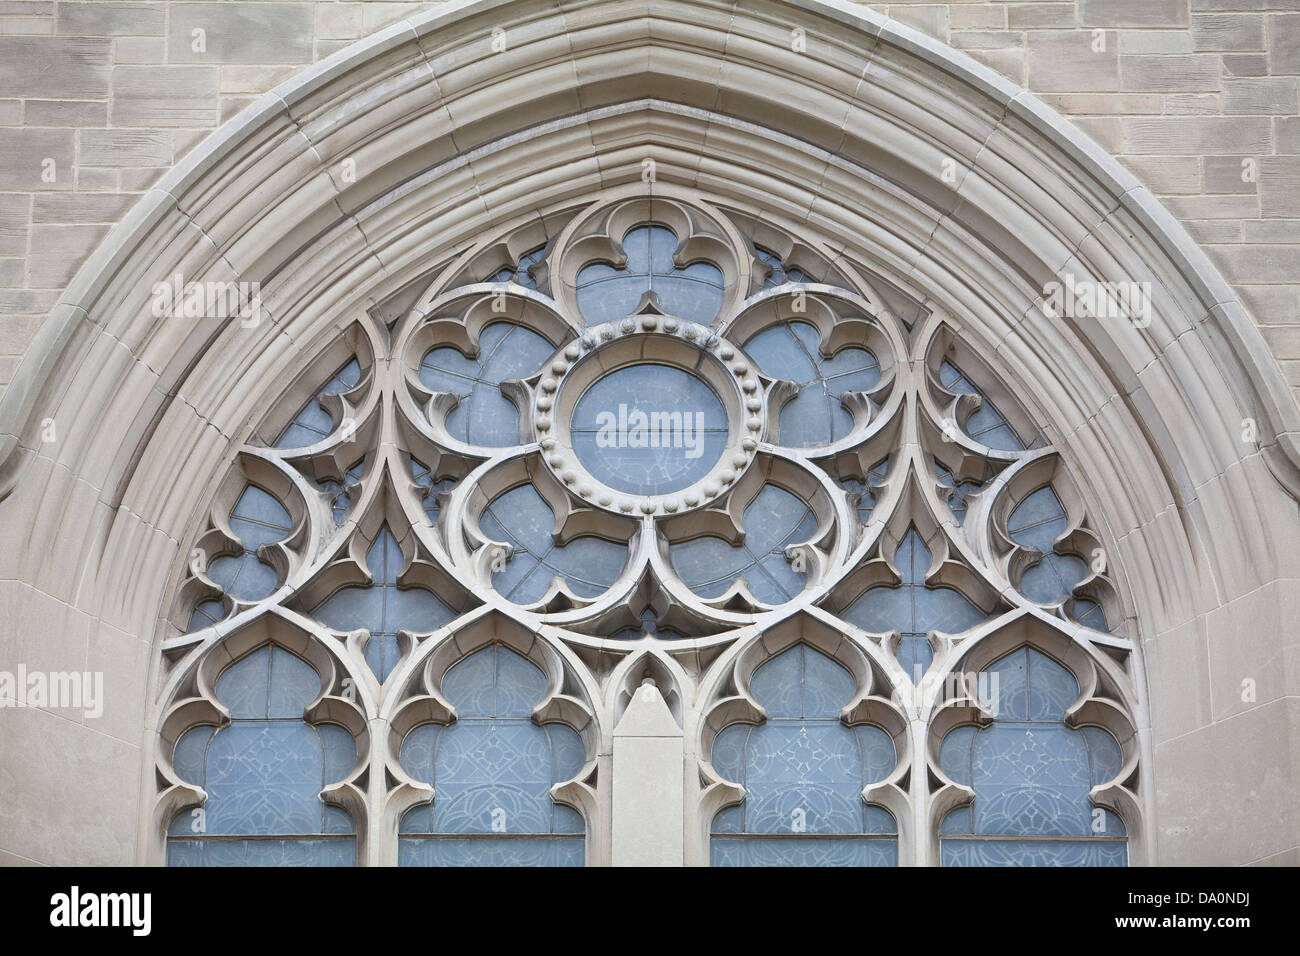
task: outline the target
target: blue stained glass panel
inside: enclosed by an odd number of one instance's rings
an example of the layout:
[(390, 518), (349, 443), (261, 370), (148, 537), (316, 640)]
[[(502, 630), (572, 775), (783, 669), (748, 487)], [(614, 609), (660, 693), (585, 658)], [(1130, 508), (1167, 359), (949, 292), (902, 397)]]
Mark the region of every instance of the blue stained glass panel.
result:
[(966, 480), (958, 481), (953, 473), (940, 463), (936, 462), (936, 474), (943, 485), (953, 490), (948, 502), (951, 511), (957, 524), (961, 525), (964, 521), (967, 509), (967, 497), (979, 491), (983, 486), (982, 482)]
[[(1008, 517), (1008, 534), (1020, 545), (1042, 553), (1039, 563), (1025, 571), (1020, 580), (1020, 591), (1036, 603), (1053, 605), (1069, 598), (1075, 586), (1090, 575), (1088, 564), (1075, 555), (1057, 554), (1054, 543), (1069, 527), (1068, 516), (1060, 500), (1050, 486), (1044, 486), (1024, 498)], [(1074, 601), (1072, 617), (1078, 622), (1102, 631), (1110, 630), (1101, 606), (1084, 598)]]
[(880, 586), (869, 589), (846, 608), (841, 617), (867, 631), (880, 634), (894, 629), (900, 631), (899, 661), (908, 675), (917, 683), (933, 661), (933, 653), (926, 638), (930, 632), (959, 633), (974, 627), (985, 619), (985, 614), (958, 592), (950, 588), (927, 586), (924, 581), (933, 557), (916, 529), (911, 527), (898, 547), (893, 559), (902, 579), (897, 587)]
[(167, 862), (168, 867), (349, 867), (355, 865), (356, 847), (355, 836), (344, 839), (317, 839), (197, 840), (172, 839), (168, 841)]
[[(713, 819), (712, 865), (897, 865), (896, 825), (888, 811), (863, 803), (862, 788), (886, 776), (894, 768), (896, 756), (892, 738), (880, 728), (869, 725), (849, 727), (840, 720), (841, 711), (856, 695), (856, 680), (841, 665), (804, 644), (798, 644), (759, 667), (750, 681), (750, 691), (767, 715), (760, 726), (737, 724), (722, 729), (710, 749), (715, 771), (746, 788), (742, 805), (724, 809)], [(843, 836), (839, 839), (812, 840), (802, 835)]]
[(1124, 842), (1092, 840), (1010, 841), (953, 840), (941, 840), (941, 865), (947, 867), (1127, 867), (1127, 846)]
[[(320, 693), (321, 681), (309, 664), (279, 647), (266, 645), (229, 666), (217, 679), (216, 697), (230, 711), (230, 725), (220, 729), (200, 725), (183, 734), (173, 750), (173, 765), (180, 778), (205, 790), (207, 797), (201, 811), (181, 811), (169, 826), (168, 866), (351, 865), (355, 856), (355, 831), (350, 816), (339, 808), (327, 806), (320, 798), (321, 789), (346, 777), (357, 761), (356, 745), (350, 733), (335, 725), (311, 726), (302, 720), (303, 711)], [(240, 839), (255, 836), (275, 839)]]
[(785, 555), (787, 547), (812, 540), (818, 527), (815, 513), (801, 499), (773, 484), (765, 484), (743, 513), (741, 522), (746, 537), (740, 546), (732, 546), (719, 537), (705, 536), (671, 545), (670, 554), (676, 572), (690, 589), (706, 599), (719, 597), (726, 592), (737, 578), (744, 577), (753, 596), (766, 604), (777, 605), (788, 602), (803, 590), (806, 578), (805, 573), (794, 571)]
[(548, 684), (537, 666), (507, 648), (495, 644), (467, 657), (448, 671), (442, 683), (443, 694), (456, 709), (456, 721), (449, 725), (425, 724), (411, 730), (403, 741), (400, 758), (406, 772), (435, 786), (434, 802), (408, 811), (402, 819), (399, 855), (401, 865), (429, 866), (488, 865), (543, 866), (582, 865), (585, 859), (582, 816), (550, 798), (551, 787), (578, 774), (586, 760), (586, 749), (576, 731), (559, 724), (537, 725), (531, 721), (532, 709), (544, 699)]
[(520, 441), (519, 411), (500, 389), (501, 383), (508, 380), (526, 378), (535, 373), (554, 352), (554, 346), (536, 332), (508, 322), (496, 322), (485, 327), (480, 334), (478, 355), (472, 359), (451, 346), (436, 347), (424, 355), (419, 370), (420, 382), (431, 391), (455, 393), (461, 399), (446, 419), (447, 431), (456, 439), (475, 446), (500, 447), (516, 445)]
[(893, 867), (898, 865), (897, 839), (876, 839), (848, 836), (834, 840), (787, 837), (779, 839), (745, 838), (729, 837), (715, 833), (710, 840), (710, 865), (714, 867)]
[(815, 281), (799, 268), (787, 268), (781, 258), (775, 252), (756, 246), (755, 250), (757, 258), (772, 269), (763, 284), (763, 289), (772, 288), (787, 283), (809, 283)]
[(423, 491), (422, 506), (430, 525), (436, 527), (440, 508), (438, 495), (449, 493), (457, 483), (452, 479), (435, 480), (428, 467), (412, 457), (411, 462), (412, 478)]
[(685, 371), (660, 364), (640, 364), (613, 371), (593, 383), (577, 401), (570, 424), (574, 453), (594, 478), (616, 490), (639, 495), (661, 494), (683, 489), (707, 476), (725, 450), (728, 436), (727, 414), (715, 391), (701, 379)]
[(1026, 446), (994, 404), (985, 397), (975, 387), (955, 366), (945, 361), (940, 368), (940, 381), (944, 388), (955, 394), (973, 394), (981, 396), (981, 404), (965, 424), (965, 430), (970, 437), (992, 449), (1023, 450)]
[(302, 408), (274, 442), (274, 448), (295, 448), (304, 447), (318, 443), (333, 432), (335, 424), (319, 401), (324, 395), (343, 393), (355, 387), (361, 380), (361, 368), (355, 357), (337, 371)]
[(532, 277), (529, 272), (530, 267), (540, 261), (545, 250), (545, 246), (540, 246), (522, 255), (514, 267), (504, 267), (487, 277), (483, 281), (502, 282), (511, 282), (529, 289), (537, 289), (536, 281)]
[(513, 547), (514, 551), (502, 570), (493, 570), (493, 587), (507, 600), (520, 605), (532, 604), (544, 597), (553, 577), (562, 577), (576, 594), (585, 597), (595, 597), (605, 592), (617, 579), (627, 561), (628, 550), (626, 545), (591, 536), (578, 537), (562, 547), (553, 540), (554, 513), (531, 484), (524, 484), (502, 494), (490, 502), (479, 518), (479, 529), (490, 539)]
[(830, 444), (847, 436), (852, 429), (853, 417), (839, 399), (847, 392), (869, 391), (880, 381), (880, 370), (875, 356), (863, 347), (844, 346), (831, 357), (822, 356), (820, 335), (811, 324), (800, 322), (789, 322), (768, 328), (749, 339), (744, 346), (746, 352), (768, 376), (793, 381), (799, 386), (798, 394), (783, 406), (778, 419), (780, 444), (793, 447), (816, 447)]
[(994, 724), (984, 728), (965, 726), (951, 730), (940, 746), (940, 764), (945, 774), (975, 790), (974, 804), (951, 812), (940, 827), (942, 865), (1069, 866), (1127, 865), (1126, 843), (1102, 838), (1124, 836), (1124, 825), (1114, 814), (1091, 806), (1090, 788), (1112, 780), (1120, 771), (1123, 755), (1115, 738), (1099, 727), (1071, 729), (1062, 718), (1078, 696), (1078, 683), (1066, 668), (1038, 650), (1024, 646), (986, 668), (996, 703)]
[[(213, 560), (207, 570), (208, 577), (227, 593), (243, 601), (258, 601), (272, 594), (278, 585), (278, 578), (273, 568), (259, 559), (256, 552), (259, 547), (280, 541), (288, 537), (292, 530), (292, 522), (289, 513), (278, 500), (262, 489), (250, 484), (245, 488), (232, 511), (229, 520), (230, 528), (240, 540), (243, 550), (235, 555), (224, 555)], [(220, 602), (206, 602), (218, 605), (205, 611), (203, 617), (213, 619), (198, 625), (203, 627), (219, 618)]]
[(673, 256), (678, 243), (675, 233), (661, 226), (640, 226), (629, 231), (623, 239), (622, 247), (626, 257), (626, 268), (618, 269), (603, 263), (589, 264), (578, 271), (575, 284), (579, 309), (588, 324), (597, 324), (621, 318), (634, 313), (646, 291), (657, 292), (661, 308), (667, 313), (705, 325), (711, 325), (722, 304), (725, 288), (722, 272), (711, 263), (699, 262), (680, 268), (674, 265)]
[(207, 600), (199, 603), (194, 610), (186, 628), (187, 633), (192, 632), (219, 622), (226, 616), (225, 608), (220, 600)]
[(370, 633), (365, 648), (365, 660), (382, 683), (401, 660), (397, 632), (403, 629), (418, 633), (433, 632), (453, 619), (455, 613), (430, 591), (417, 587), (403, 588), (398, 585), (398, 576), (405, 562), (398, 542), (385, 525), (369, 549), (366, 562), (373, 581), (369, 585), (344, 587), (321, 602), (311, 613), (326, 626), (341, 631), (364, 629)]
[(871, 514), (877, 503), (876, 494), (887, 475), (889, 463), (889, 458), (884, 458), (868, 471), (865, 482), (854, 479), (841, 479), (839, 483), (850, 494), (852, 503), (857, 513), (860, 524), (864, 526), (869, 522)]

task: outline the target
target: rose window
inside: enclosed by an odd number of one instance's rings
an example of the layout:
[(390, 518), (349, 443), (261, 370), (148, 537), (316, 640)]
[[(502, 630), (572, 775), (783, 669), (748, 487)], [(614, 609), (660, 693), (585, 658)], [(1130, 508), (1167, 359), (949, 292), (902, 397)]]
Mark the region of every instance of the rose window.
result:
[[(978, 693), (932, 692), (929, 681), (998, 671), (968, 665), (977, 647), (1032, 646), (1043, 675), (1065, 670), (1049, 733), (1025, 724), (1048, 751), (1059, 737), (1079, 760), (1082, 724), (1105, 730), (1107, 761), (1070, 776), (1068, 828), (1031, 824), (1066, 841), (1009, 843), (997, 853), (1124, 862), (1121, 822), (1133, 770), (1131, 728), (1120, 708), (1072, 707), (1115, 679), (1104, 658), (1121, 654), (1126, 612), (1079, 478), (1032, 412), (950, 317), (902, 308), (867, 268), (812, 240), (683, 198), (616, 198), (502, 235), (443, 266), (392, 323), (362, 315), (285, 387), (219, 487), (179, 594), (168, 661), (193, 673), (167, 720), (174, 733), (226, 719), (211, 689), (224, 669), (271, 643), (314, 671), (322, 690), (291, 717), (354, 734), (356, 764), (318, 769), (306, 786), (365, 832), (381, 816), (403, 863), (490, 860), (583, 862), (582, 839), (596, 839), (601, 743), (639, 683), (652, 682), (700, 755), (702, 832), (718, 865), (778, 859), (789, 850), (812, 860), (897, 863), (918, 786), (934, 789), (933, 837), (960, 817), (967, 844), (945, 829), (945, 860), (972, 860), (975, 837), (1018, 832), (1014, 808), (972, 769), (969, 740), (1001, 740)], [(168, 752), (162, 759), (168, 814), (203, 804), (202, 776)], [(1083, 821), (1103, 790), (1114, 822), (1095, 853)], [(505, 661), (522, 684), (507, 706), (490, 695), (509, 675), (470, 685)], [(780, 831), (793, 819), (815, 828), (784, 850)], [(316, 818), (309, 833), (275, 831), (278, 840), (324, 840)], [(1033, 814), (1051, 814), (1056, 803), (1034, 790)], [(491, 842), (519, 820), (521, 843)], [(839, 851), (816, 841), (839, 833), (848, 841)], [(928, 729), (913, 738), (900, 729), (918, 720)], [(187, 830), (177, 846), (202, 842)]]

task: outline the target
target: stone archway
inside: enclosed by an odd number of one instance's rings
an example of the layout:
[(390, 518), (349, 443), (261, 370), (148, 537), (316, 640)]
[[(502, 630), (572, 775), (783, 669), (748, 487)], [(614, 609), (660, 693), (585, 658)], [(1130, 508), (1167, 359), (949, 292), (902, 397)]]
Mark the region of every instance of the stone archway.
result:
[[(24, 712), (5, 729), (15, 773), (51, 767), (10, 812), (33, 821), (53, 804), (66, 808), (23, 848), (32, 858), (86, 862), (137, 860), (144, 840), (158, 646), (168, 628), (162, 612), (199, 514), (263, 402), (336, 337), (351, 314), (408, 302), (437, 265), (480, 253), (479, 236), (545, 209), (579, 205), (600, 188), (644, 195), (647, 159), (657, 182), (689, 187), (751, 220), (796, 225), (840, 242), (836, 253), (871, 275), (891, 307), (943, 310), (1025, 387), (1037, 416), (1073, 454), (1107, 516), (1148, 647), (1153, 721), (1204, 682), (1194, 648), (1235, 628), (1232, 601), (1267, 586), (1294, 600), (1295, 493), (1300, 490), (1300, 411), (1244, 309), (1182, 228), (1098, 147), (1034, 98), (952, 50), (871, 13), (820, 2), (778, 2), (550, 3), (453, 3), (394, 26), (301, 73), (231, 121), (152, 189), (75, 277), (0, 403), (0, 513), (5, 514), (3, 577), (22, 583), (12, 623), (17, 632), (62, 615), (109, 676), (111, 732), (62, 725), (47, 734), (41, 714)], [(1214, 777), (1224, 843), (1208, 857), (1196, 848), (1205, 835), (1177, 794), (1155, 799), (1155, 860), (1223, 862), (1285, 850), (1288, 838), (1233, 804), (1237, 785)], [(1044, 290), (1067, 275), (1078, 281), (1151, 283), (1148, 324), (1045, 321)], [(153, 314), (152, 289), (179, 274), (187, 282), (259, 282), (266, 319), (255, 326)], [(1237, 738), (1209, 726), (1198, 740), (1160, 754), (1147, 737), (1158, 781), (1225, 773), (1208, 756)], [(1290, 722), (1263, 756), (1291, 781)], [(64, 786), (92, 766), (85, 786)]]

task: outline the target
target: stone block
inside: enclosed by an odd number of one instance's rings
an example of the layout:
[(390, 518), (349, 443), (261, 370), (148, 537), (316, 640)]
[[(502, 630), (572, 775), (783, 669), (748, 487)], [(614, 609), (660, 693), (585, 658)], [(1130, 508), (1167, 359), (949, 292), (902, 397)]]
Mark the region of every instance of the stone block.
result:
[(0, 36), (0, 89), (8, 96), (54, 99), (89, 99), (102, 98), (108, 96), (111, 41), (103, 38)]
[(113, 125), (141, 127), (209, 127), (215, 125), (217, 118), (218, 68), (211, 67), (166, 65), (154, 67), (134, 66), (117, 67), (112, 71), (113, 95), (110, 114)]
[(74, 188), (75, 131), (68, 129), (14, 128), (6, 131), (0, 138), (0, 190), (16, 190), (35, 191)]
[(24, 123), (29, 126), (70, 127), (102, 127), (107, 125), (107, 105), (106, 101), (43, 100), (31, 99), (26, 102)]
[(311, 62), (313, 55), (314, 12), (312, 4), (285, 2), (224, 2), (220, 3), (172, 3), (168, 36), (169, 61), (175, 63), (211, 63), (278, 64)]
[(84, 130), (80, 132), (79, 162), (98, 167), (130, 167), (168, 165), (172, 159), (171, 137), (166, 130), (138, 129), (107, 129), (103, 130)]
[(1272, 152), (1272, 128), (1269, 119), (1252, 117), (1134, 117), (1123, 119), (1126, 153), (1184, 155), (1202, 155), (1219, 153), (1226, 147), (1243, 154)]
[(1258, 169), (1258, 160), (1254, 157), (1224, 156), (1207, 156), (1204, 160), (1204, 191), (1209, 194), (1253, 194), (1257, 191)]
[(1297, 85), (1300, 81), (1295, 77), (1261, 77), (1226, 80), (1223, 87), (1224, 101), (1224, 114), (1293, 114), (1297, 112)]
[(1197, 15), (1191, 18), (1191, 38), (1196, 51), (1252, 51), (1265, 49), (1264, 38), (1264, 17), (1260, 15), (1249, 15), (1238, 13), (1225, 14)]
[(31, 246), (28, 269), (30, 286), (35, 289), (60, 289), (67, 285), (80, 266), (97, 246), (109, 229), (108, 225), (68, 225), (34, 224), (31, 230)]
[(1028, 86), (1038, 92), (1070, 92), (1113, 91), (1119, 89), (1119, 69), (1117, 45), (1113, 34), (1104, 35), (1104, 49), (1095, 49), (1093, 36), (1088, 32), (1032, 31), (1027, 36)]
[(1186, 0), (1144, 0), (1137, 2), (1130, 0), (1079, 0), (1079, 22), (1084, 26), (1115, 27), (1170, 27), (1189, 24), (1189, 12)]
[(1126, 90), (1178, 92), (1209, 91), (1221, 89), (1220, 58), (1212, 54), (1189, 54), (1185, 55), (1128, 55), (1120, 57), (1121, 88)]
[(95, 0), (91, 2), (66, 2), (60, 1), (57, 8), (56, 29), (57, 34), (72, 36), (161, 36), (165, 30), (166, 6), (160, 3), (116, 2), (112, 0)]

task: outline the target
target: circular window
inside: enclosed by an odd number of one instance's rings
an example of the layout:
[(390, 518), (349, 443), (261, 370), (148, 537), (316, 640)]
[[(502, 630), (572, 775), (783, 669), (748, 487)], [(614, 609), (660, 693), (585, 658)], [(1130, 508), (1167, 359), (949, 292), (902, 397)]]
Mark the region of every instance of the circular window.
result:
[(640, 364), (619, 369), (598, 379), (579, 397), (570, 422), (572, 449), (585, 469), (599, 481), (616, 490), (639, 495), (664, 494), (684, 489), (707, 476), (726, 449), (728, 434), (726, 409), (715, 391), (699, 377), (677, 368), (659, 364)]

